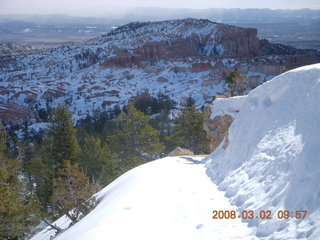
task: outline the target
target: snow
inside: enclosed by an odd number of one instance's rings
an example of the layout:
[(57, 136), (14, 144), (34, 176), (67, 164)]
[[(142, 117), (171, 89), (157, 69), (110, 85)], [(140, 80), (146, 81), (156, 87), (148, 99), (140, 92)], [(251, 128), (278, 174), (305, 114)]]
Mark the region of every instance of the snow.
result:
[(29, 126), (28, 125), (29, 130), (33, 130), (37, 132), (41, 131), (39, 130), (44, 130), (48, 128), (48, 123), (35, 123), (33, 124)]
[[(299, 68), (283, 74), (260, 86), (250, 92), (229, 130), (229, 144), (225, 151), (221, 146), (207, 158), (208, 175), (219, 187), (239, 210), (270, 210), (274, 212), (281, 210), (289, 210), (290, 212), (298, 210), (308, 210), (308, 217), (304, 220), (297, 220), (293, 218), (286, 220), (280, 220), (275, 216), (270, 220), (258, 220), (254, 219), (249, 221), (250, 226), (256, 227), (256, 236), (265, 239), (319, 239), (320, 225), (320, 191), (319, 187), (320, 177), (320, 163), (319, 159), (320, 153), (319, 143), (320, 131), (320, 111), (316, 104), (320, 102), (320, 64)], [(232, 108), (233, 100), (226, 100), (225, 103), (230, 103)]]
[(211, 113), (210, 118), (213, 119), (217, 116), (229, 115), (233, 117), (234, 118), (240, 110), (247, 98), (247, 96), (236, 96), (238, 97), (226, 98), (216, 98), (214, 102), (213, 101), (211, 110), (212, 109)]
[(230, 68), (235, 66), (238, 62), (236, 59), (226, 58), (227, 59), (223, 59), (222, 62), (225, 67)]
[[(163, 159), (153, 161), (136, 168), (124, 174), (96, 195), (100, 202), (94, 210), (79, 222), (56, 238), (58, 240), (67, 240), (74, 239), (81, 240), (104, 239), (152, 239), (213, 239), (254, 239), (252, 230), (239, 219), (228, 220), (212, 219), (212, 211), (224, 209), (230, 210), (234, 209), (205, 173), (204, 162), (200, 162), (201, 157), (168, 157)], [(31, 240), (44, 240), (49, 239), (53, 232), (46, 229), (35, 236)], [(64, 227), (68, 225), (63, 217), (56, 222)]]

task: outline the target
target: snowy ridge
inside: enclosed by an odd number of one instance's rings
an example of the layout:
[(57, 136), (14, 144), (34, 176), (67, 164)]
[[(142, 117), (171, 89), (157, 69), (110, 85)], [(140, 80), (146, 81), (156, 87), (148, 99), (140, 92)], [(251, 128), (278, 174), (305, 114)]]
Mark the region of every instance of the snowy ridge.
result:
[(216, 98), (214, 102), (212, 103), (211, 112), (210, 118), (213, 119), (218, 116), (230, 115), (231, 116), (234, 118), (238, 113), (243, 105), (246, 101), (247, 96), (236, 96), (238, 97), (226, 98)]
[(229, 145), (225, 151), (221, 145), (209, 158), (207, 173), (231, 201), (235, 205), (241, 210), (270, 210), (274, 212), (285, 210), (292, 212), (299, 210), (308, 210), (308, 217), (304, 220), (297, 220), (293, 218), (288, 220), (278, 219), (275, 212), (271, 220), (258, 220), (254, 219), (249, 221), (250, 225), (257, 228), (256, 236), (262, 239), (317, 239), (320, 235), (320, 192), (319, 188), (320, 176), (320, 163), (319, 159), (320, 153), (319, 143), (320, 131), (320, 111), (316, 105), (320, 100), (320, 63), (290, 71), (279, 76), (251, 91), (229, 130)]
[[(138, 45), (134, 44), (130, 47), (138, 47), (142, 46), (146, 42), (152, 42), (171, 41), (177, 39), (186, 39), (195, 36), (199, 37), (201, 41), (206, 37), (212, 38), (211, 43), (214, 43), (215, 34), (219, 26), (223, 26), (223, 24), (214, 23), (208, 20), (198, 19), (180, 19), (176, 20), (172, 20), (156, 22), (141, 22), (130, 23), (126, 25), (120, 27), (101, 37), (91, 40), (87, 41), (87, 44), (99, 44), (114, 41), (121, 42), (122, 39), (127, 44), (127, 39), (131, 39), (131, 43), (138, 43)], [(234, 27), (235, 32), (238, 27)]]

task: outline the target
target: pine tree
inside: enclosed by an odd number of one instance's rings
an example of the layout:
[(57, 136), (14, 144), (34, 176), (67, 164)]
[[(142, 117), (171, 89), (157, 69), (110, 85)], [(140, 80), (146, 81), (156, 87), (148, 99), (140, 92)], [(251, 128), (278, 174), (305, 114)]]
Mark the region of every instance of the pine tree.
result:
[(158, 94), (156, 98), (152, 98), (151, 107), (150, 105), (152, 115), (155, 114), (163, 112), (169, 113), (170, 111), (171, 110), (175, 108), (176, 104), (176, 102), (171, 99), (170, 98), (170, 97), (160, 92)]
[(165, 148), (164, 153), (168, 153), (171, 149), (172, 150), (171, 142), (169, 141), (168, 140), (168, 136), (172, 135), (173, 127), (173, 121), (170, 117), (169, 115), (169, 111), (164, 111), (166, 110), (162, 111), (158, 114), (152, 118), (150, 119), (150, 123), (153, 127), (159, 131), (160, 135), (159, 136), (161, 144), (162, 142), (165, 146)]
[[(148, 160), (153, 156), (160, 153), (162, 151), (163, 147), (159, 140), (159, 131), (153, 128), (148, 122), (150, 116), (144, 114), (136, 109), (132, 103), (129, 103), (126, 108), (126, 112), (121, 113), (117, 118), (112, 120), (117, 124), (118, 128), (113, 135), (109, 138), (109, 142), (113, 144), (112, 146), (122, 159), (135, 159)], [(124, 168), (123, 163), (121, 168)]]
[(72, 164), (67, 160), (64, 161), (64, 166), (57, 171), (57, 176), (53, 182), (54, 184), (53, 193), (50, 199), (53, 207), (58, 211), (58, 216), (65, 215), (74, 223), (78, 221), (87, 214), (94, 208), (95, 204), (95, 198), (91, 196), (93, 194), (91, 186), (88, 178), (83, 173), (78, 170), (78, 164)]
[(76, 129), (73, 124), (72, 115), (68, 110), (67, 106), (63, 105), (58, 105), (56, 109), (54, 109), (50, 117), (49, 122), (50, 123), (48, 131), (46, 135), (46, 147), (49, 154), (49, 158), (52, 162), (54, 168), (62, 167), (63, 161), (67, 159), (71, 161), (71, 163), (76, 163), (78, 156), (80, 152), (80, 148), (77, 141), (76, 134)]
[(24, 169), (28, 175), (30, 183), (32, 187), (36, 193), (45, 211), (48, 206), (49, 198), (52, 193), (52, 180), (53, 170), (51, 166), (51, 162), (45, 162), (46, 156), (45, 158), (46, 153), (45, 148), (39, 145), (35, 145), (32, 150), (33, 150), (32, 156), (27, 164)]
[(209, 149), (209, 140), (203, 128), (203, 114), (197, 111), (194, 105), (190, 107), (185, 107), (179, 115), (173, 128), (173, 135), (169, 137), (169, 140), (173, 142), (175, 146), (179, 146), (190, 150), (194, 152), (195, 154), (208, 153)]
[(189, 96), (186, 102), (186, 107), (193, 107), (191, 106), (195, 105), (196, 101), (190, 96)]
[(67, 106), (63, 105), (58, 105), (52, 112), (49, 119), (49, 127), (46, 133), (43, 148), (40, 147), (38, 155), (34, 160), (39, 163), (44, 162), (44, 169), (40, 169), (44, 175), (41, 182), (37, 187), (37, 192), (39, 197), (45, 208), (49, 209), (51, 208), (47, 208), (50, 203), (49, 199), (52, 194), (53, 188), (53, 179), (55, 179), (58, 169), (64, 167), (64, 160), (69, 160), (73, 163), (77, 163), (80, 152), (80, 147), (77, 141), (76, 134), (76, 129), (73, 125), (72, 115), (68, 110)]
[(21, 164), (16, 160), (7, 158), (4, 154), (4, 149), (6, 149), (6, 132), (2, 126), (0, 134), (0, 207), (0, 239), (13, 239), (24, 236), (27, 236), (33, 226), (39, 223), (38, 218), (40, 206), (35, 194), (29, 191), (25, 179), (21, 173)]
[(241, 75), (237, 72), (231, 72), (231, 74), (226, 78), (226, 82), (228, 85), (228, 92), (229, 92), (231, 96), (235, 96), (244, 95), (246, 90), (247, 90), (247, 81), (246, 76)]
[(96, 137), (90, 136), (86, 136), (83, 141), (82, 147), (82, 152), (79, 158), (79, 167), (85, 172), (87, 176), (90, 176), (91, 180), (96, 183), (97, 182), (105, 185), (112, 181), (117, 176), (116, 161), (116, 155), (112, 153), (108, 145), (104, 143), (102, 143), (100, 139)]
[(7, 149), (7, 133), (5, 128), (0, 122), (0, 157), (4, 155), (4, 154)]

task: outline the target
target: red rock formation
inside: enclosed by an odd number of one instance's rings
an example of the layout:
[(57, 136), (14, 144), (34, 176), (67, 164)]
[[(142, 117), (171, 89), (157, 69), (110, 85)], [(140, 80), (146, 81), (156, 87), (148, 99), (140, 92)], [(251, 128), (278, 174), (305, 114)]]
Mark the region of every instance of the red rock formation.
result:
[(242, 28), (231, 26), (226, 25), (222, 25), (217, 35), (221, 37), (219, 43), (223, 45), (224, 49), (223, 56), (242, 57), (248, 57), (257, 56), (261, 54), (260, 47), (260, 41), (257, 37), (257, 29), (249, 28)]
[(151, 42), (143, 45), (143, 47), (135, 49), (135, 51), (134, 52), (140, 57), (136, 60), (151, 60), (155, 61), (161, 59), (167, 59), (167, 50), (163, 44), (155, 42)]
[(35, 113), (27, 107), (14, 103), (9, 103), (5, 104), (0, 104), (0, 121), (4, 122), (6, 124), (23, 124), (26, 120), (29, 124), (35, 122)]
[(43, 93), (42, 97), (43, 99), (47, 99), (49, 98), (54, 99), (62, 97), (66, 95), (66, 93), (61, 91), (52, 89), (49, 89)]

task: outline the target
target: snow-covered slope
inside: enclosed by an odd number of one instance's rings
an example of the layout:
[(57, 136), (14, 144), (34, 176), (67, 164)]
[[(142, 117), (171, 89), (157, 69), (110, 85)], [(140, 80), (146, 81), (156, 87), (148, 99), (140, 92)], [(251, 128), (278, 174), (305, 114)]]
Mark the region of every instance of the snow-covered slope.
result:
[[(212, 210), (229, 209), (235, 209), (211, 181), (205, 173), (204, 163), (200, 163), (199, 158), (183, 157), (169, 157), (145, 164), (128, 172), (116, 180), (96, 195), (101, 201), (93, 211), (79, 222), (56, 238), (58, 240), (98, 240), (107, 239), (118, 240), (133, 239), (146, 240), (183, 239), (187, 240), (202, 239), (214, 239), (218, 240), (235, 239), (253, 239), (254, 231), (239, 219), (229, 220), (212, 220)], [(31, 240), (48, 240), (55, 233), (46, 229), (35, 236)], [(55, 223), (65, 228), (69, 222), (63, 217)]]
[[(320, 235), (320, 130), (320, 111), (318, 105), (320, 101), (320, 64), (295, 69), (283, 74), (262, 85), (250, 92), (229, 130), (229, 144), (225, 151), (221, 145), (209, 158), (207, 173), (212, 179), (214, 183), (218, 184), (220, 190), (225, 191), (232, 204), (238, 206), (239, 210), (251, 210), (258, 214), (260, 210), (270, 210), (274, 213), (271, 219), (264, 220), (258, 219), (247, 220), (251, 226), (257, 227), (256, 235), (262, 239), (319, 239)], [(277, 214), (278, 210), (288, 210), (292, 216), (287, 220), (278, 218)], [(299, 210), (306, 210), (308, 214), (306, 220), (297, 220), (294, 216)]]

